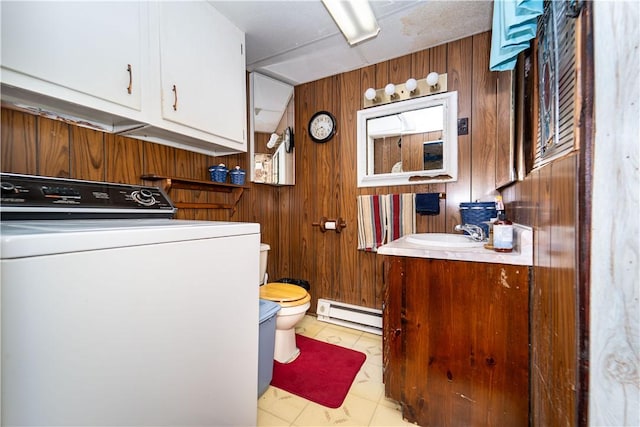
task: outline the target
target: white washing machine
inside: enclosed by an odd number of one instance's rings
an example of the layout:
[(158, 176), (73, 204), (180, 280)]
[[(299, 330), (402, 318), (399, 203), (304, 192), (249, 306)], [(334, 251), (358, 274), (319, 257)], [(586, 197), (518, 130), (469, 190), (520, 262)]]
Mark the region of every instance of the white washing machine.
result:
[(189, 426), (256, 425), (257, 402), (259, 299), (255, 281), (259, 268), (260, 229), (259, 224), (172, 220), (174, 209), (166, 195), (158, 188), (2, 174), (1, 273), (1, 347), (2, 425), (167, 426)]

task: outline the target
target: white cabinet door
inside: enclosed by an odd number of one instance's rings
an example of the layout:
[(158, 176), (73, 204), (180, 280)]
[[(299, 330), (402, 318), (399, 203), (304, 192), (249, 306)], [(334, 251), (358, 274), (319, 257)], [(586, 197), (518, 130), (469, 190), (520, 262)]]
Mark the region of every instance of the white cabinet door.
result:
[(2, 83), (102, 110), (107, 109), (105, 105), (111, 103), (136, 110), (141, 108), (142, 43), (141, 24), (143, 2), (33, 2), (3, 1), (1, 5), (2, 25)]
[(160, 33), (161, 111), (163, 119), (227, 140), (231, 147), (234, 142), (240, 144), (239, 149), (246, 150), (246, 87), (244, 41), (244, 34), (216, 10), (206, 2), (160, 2), (159, 29)]

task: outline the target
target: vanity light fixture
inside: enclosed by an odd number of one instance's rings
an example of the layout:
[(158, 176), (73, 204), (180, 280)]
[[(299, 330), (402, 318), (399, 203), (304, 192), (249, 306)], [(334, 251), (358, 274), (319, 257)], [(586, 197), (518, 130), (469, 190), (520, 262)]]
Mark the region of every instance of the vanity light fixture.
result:
[(437, 88), (439, 80), (439, 74), (436, 72), (432, 72), (427, 75), (426, 80), (427, 84), (434, 90), (437, 90)]
[(377, 36), (380, 30), (368, 0), (353, 0), (349, 1), (339, 0), (322, 0), (322, 2), (345, 37), (350, 45), (354, 45)]
[(387, 96), (392, 100), (396, 97), (397, 97), (396, 88), (395, 90), (395, 85), (391, 83), (390, 83), (386, 85), (384, 91)]
[(364, 92), (366, 93), (364, 95), (366, 99), (370, 101), (374, 101), (376, 99), (377, 93), (375, 89), (373, 88), (369, 88)]
[(435, 72), (430, 72), (425, 79), (417, 80), (413, 78), (408, 79), (405, 83), (395, 85), (391, 83), (387, 84), (383, 89), (368, 88), (364, 94), (363, 108), (386, 104), (399, 101), (431, 95), (444, 92), (447, 92), (447, 74), (439, 74)]
[(411, 93), (415, 93), (414, 92), (417, 87), (417, 80), (413, 78), (411, 78), (407, 80), (405, 84), (405, 88)]

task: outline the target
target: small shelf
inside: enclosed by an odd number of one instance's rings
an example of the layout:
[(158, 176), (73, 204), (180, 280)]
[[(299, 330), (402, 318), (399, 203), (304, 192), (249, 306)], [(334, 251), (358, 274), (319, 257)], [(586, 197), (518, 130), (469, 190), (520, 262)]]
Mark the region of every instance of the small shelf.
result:
[(226, 193), (230, 195), (230, 199), (225, 203), (208, 203), (186, 202), (174, 202), (175, 207), (185, 209), (231, 209), (231, 216), (235, 213), (237, 205), (245, 189), (249, 189), (248, 186), (239, 185), (192, 179), (177, 177), (162, 176), (153, 174), (145, 174), (140, 177), (146, 181), (156, 182), (160, 181), (160, 185), (168, 195), (172, 189), (179, 189), (203, 191), (222, 193)]

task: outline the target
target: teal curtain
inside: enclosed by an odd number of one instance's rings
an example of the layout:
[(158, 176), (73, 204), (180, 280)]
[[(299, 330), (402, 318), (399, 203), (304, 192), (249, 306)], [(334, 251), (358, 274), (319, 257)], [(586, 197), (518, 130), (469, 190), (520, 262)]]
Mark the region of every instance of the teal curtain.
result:
[(490, 70), (497, 71), (514, 70), (517, 56), (520, 52), (528, 48), (531, 40), (536, 37), (537, 23), (537, 17), (543, 13), (543, 0), (494, 0), (493, 21), (490, 63)]

